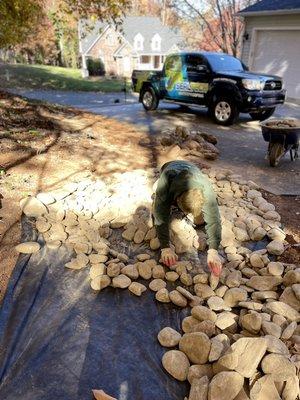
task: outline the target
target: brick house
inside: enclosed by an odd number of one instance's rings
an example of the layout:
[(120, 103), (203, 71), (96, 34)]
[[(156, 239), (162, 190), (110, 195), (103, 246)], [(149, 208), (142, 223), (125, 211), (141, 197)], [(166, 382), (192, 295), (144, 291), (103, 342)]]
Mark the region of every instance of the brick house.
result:
[(159, 18), (153, 17), (128, 17), (123, 20), (122, 29), (119, 33), (113, 26), (96, 23), (93, 30), (85, 35), (80, 39), (79, 48), (82, 59), (83, 76), (88, 76), (86, 65), (87, 58), (101, 59), (105, 67), (106, 74), (111, 74), (121, 76), (131, 76), (133, 69), (139, 69), (143, 70), (154, 69), (158, 70), (162, 69), (164, 59), (167, 54), (178, 50), (182, 42), (182, 38), (180, 34), (169, 27), (163, 26)]

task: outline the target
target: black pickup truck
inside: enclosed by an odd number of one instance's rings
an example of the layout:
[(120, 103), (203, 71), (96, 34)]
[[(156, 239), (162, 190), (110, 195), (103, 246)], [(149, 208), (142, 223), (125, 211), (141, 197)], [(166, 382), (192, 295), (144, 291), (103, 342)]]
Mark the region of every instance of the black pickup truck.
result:
[(227, 54), (211, 52), (184, 52), (167, 56), (162, 71), (144, 71), (134, 70), (132, 76), (133, 91), (139, 92), (139, 100), (147, 111), (157, 109), (160, 99), (185, 106), (192, 105), (199, 105), (208, 107), (209, 113), (218, 124), (229, 125), (235, 122), (240, 112), (249, 113), (252, 118), (258, 120), (265, 120), (273, 114), (277, 105), (284, 103), (286, 91), (282, 88), (283, 84), (281, 77), (257, 73), (249, 72), (245, 66), (239, 59)]

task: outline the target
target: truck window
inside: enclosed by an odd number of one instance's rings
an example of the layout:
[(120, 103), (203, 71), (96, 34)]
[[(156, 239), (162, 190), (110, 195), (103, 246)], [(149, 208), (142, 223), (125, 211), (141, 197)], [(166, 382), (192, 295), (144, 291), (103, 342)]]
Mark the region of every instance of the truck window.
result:
[(199, 66), (202, 65), (203, 65), (208, 68), (208, 64), (206, 60), (201, 55), (193, 54), (187, 54), (185, 58), (185, 62), (187, 71), (197, 71)]
[(182, 61), (180, 56), (170, 56), (170, 57), (166, 59), (165, 66), (165, 73), (168, 74), (168, 73), (181, 72), (182, 68)]

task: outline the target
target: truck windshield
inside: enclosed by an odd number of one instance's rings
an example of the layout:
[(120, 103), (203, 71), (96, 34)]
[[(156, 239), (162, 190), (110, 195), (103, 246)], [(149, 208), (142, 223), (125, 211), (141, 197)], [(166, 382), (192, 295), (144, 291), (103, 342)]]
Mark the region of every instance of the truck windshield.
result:
[(205, 55), (213, 71), (243, 71), (244, 69), (242, 64), (241, 61), (232, 56), (224, 54), (207, 54)]

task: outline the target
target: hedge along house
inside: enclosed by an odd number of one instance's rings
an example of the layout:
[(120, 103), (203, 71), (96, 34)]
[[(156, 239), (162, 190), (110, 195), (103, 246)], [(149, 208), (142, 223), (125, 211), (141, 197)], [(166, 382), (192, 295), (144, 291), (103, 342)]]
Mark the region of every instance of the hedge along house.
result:
[(165, 57), (169, 53), (179, 50), (182, 39), (181, 35), (177, 32), (168, 27), (164, 26), (157, 17), (128, 17), (124, 19), (121, 30), (117, 31), (115, 27), (99, 23), (95, 23), (93, 30), (83, 35), (81, 29), (79, 49), (82, 57), (83, 76), (88, 76), (87, 63), (87, 58), (101, 59), (104, 65), (106, 75), (107, 74), (122, 76), (131, 76), (133, 69), (150, 70), (158, 70), (162, 69)]
[(287, 91), (287, 97), (292, 100), (300, 101), (300, 0), (262, 0), (246, 8), (237, 14), (244, 18), (245, 22), (245, 27), (242, 54), (242, 61), (248, 66), (250, 70), (278, 75), (282, 77)]

